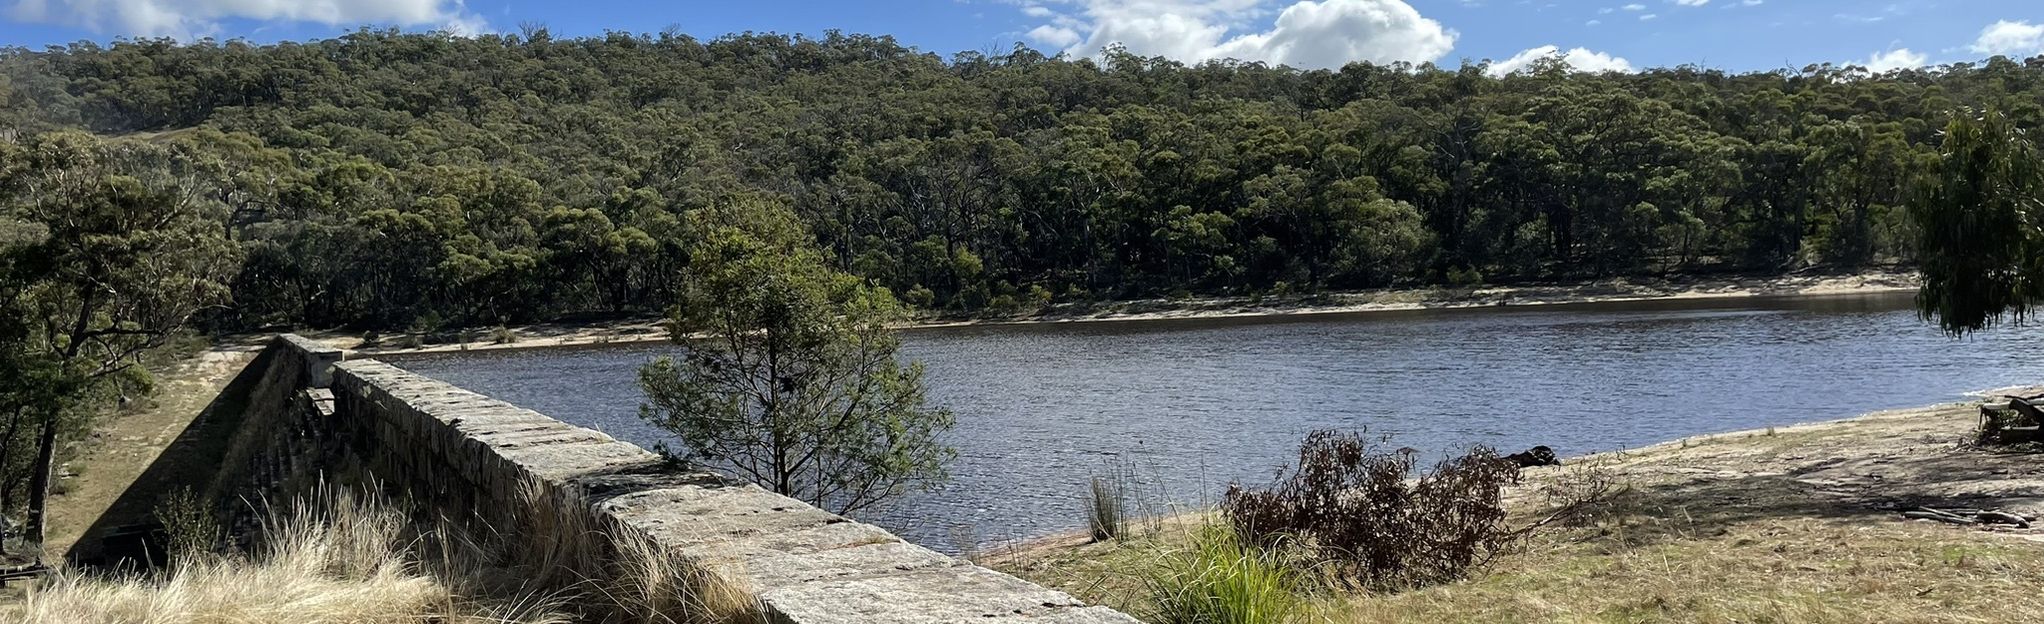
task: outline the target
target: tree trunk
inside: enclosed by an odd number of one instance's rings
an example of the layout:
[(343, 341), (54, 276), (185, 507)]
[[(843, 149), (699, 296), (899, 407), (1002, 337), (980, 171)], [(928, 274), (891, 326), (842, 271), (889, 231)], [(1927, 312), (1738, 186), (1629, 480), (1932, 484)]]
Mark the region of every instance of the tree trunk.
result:
[[(31, 481), (28, 513), (25, 534), (37, 547), (39, 554), (44, 543), (47, 500), (52, 473), (57, 430), (57, 416), (51, 413), (44, 423), (39, 436), (38, 455)], [(42, 555), (38, 554), (39, 563)]]

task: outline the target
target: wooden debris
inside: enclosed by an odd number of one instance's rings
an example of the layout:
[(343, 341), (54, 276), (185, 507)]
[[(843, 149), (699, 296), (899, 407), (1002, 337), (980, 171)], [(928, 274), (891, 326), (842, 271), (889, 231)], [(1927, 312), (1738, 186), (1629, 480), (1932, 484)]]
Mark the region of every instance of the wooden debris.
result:
[(1903, 511), (1902, 515), (1907, 518), (1934, 521), (1962, 525), (2006, 525), (2021, 529), (2029, 529), (2034, 518), (2018, 514), (1996, 510), (1985, 510), (1970, 508), (1945, 508), (1919, 507), (1912, 510)]
[(1974, 515), (1976, 519), (1983, 523), (1990, 524), (2001, 524), (2012, 525), (2018, 528), (2030, 528), (2030, 519), (2014, 514), (1997, 511), (1984, 511)]

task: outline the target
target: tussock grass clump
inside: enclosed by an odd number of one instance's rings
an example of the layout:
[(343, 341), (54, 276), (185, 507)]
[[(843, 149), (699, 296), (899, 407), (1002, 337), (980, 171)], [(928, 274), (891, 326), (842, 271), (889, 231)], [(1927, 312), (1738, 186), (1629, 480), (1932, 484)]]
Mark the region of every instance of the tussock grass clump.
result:
[(1143, 577), (1154, 606), (1149, 621), (1159, 624), (1283, 624), (1302, 614), (1307, 603), (1298, 595), (1299, 575), (1267, 552), (1241, 540), (1234, 529), (1222, 524), (1209, 524), (1196, 529), (1184, 547), (1162, 552), (1156, 559), (1157, 565)]
[(0, 621), (90, 624), (164, 624), (194, 622), (265, 622), (374, 624), (423, 622), (552, 624), (570, 622), (558, 609), (558, 600), (529, 596), (502, 602), (475, 597), (465, 576), (479, 571), (450, 569), (423, 560), (404, 514), (387, 506), (357, 498), (343, 490), (333, 490), (299, 501), (291, 511), (273, 512), (265, 519), (256, 552), (246, 558), (198, 553), (188, 555), (163, 572), (96, 575), (61, 573), (30, 589), (11, 613), (0, 609)]
[(630, 622), (648, 624), (762, 624), (766, 621), (759, 600), (749, 588), (717, 570), (715, 566), (687, 560), (662, 546), (650, 536), (635, 532), (625, 532), (614, 541), (617, 550), (602, 593), (614, 606), (614, 612), (627, 615)]
[(498, 544), (485, 548), (504, 557), (504, 566), (518, 571), (526, 589), (575, 596), (574, 605), (585, 620), (617, 624), (753, 624), (765, 622), (762, 608), (753, 592), (714, 562), (692, 560), (662, 546), (657, 540), (634, 528), (596, 521), (589, 502), (571, 491), (558, 490), (535, 480), (521, 486), (521, 503), (515, 511), (517, 531), (489, 533)]
[(1105, 476), (1092, 476), (1085, 498), (1085, 506), (1090, 536), (1094, 542), (1102, 542), (1120, 538), (1126, 534), (1129, 524), (1128, 498), (1134, 477), (1132, 468), (1125, 465), (1111, 465)]
[(518, 530), (500, 530), (479, 518), (423, 528), (398, 508), (340, 487), (320, 485), (315, 493), (270, 510), (261, 521), (251, 553), (242, 557), (212, 553), (192, 542), (164, 571), (109, 574), (62, 573), (31, 589), (14, 608), (0, 607), (0, 622), (63, 622), (69, 624), (154, 624), (274, 622), (297, 624), (752, 624), (764, 621), (754, 594), (710, 564), (687, 559), (630, 528), (598, 526), (587, 505), (532, 484), (508, 525)]

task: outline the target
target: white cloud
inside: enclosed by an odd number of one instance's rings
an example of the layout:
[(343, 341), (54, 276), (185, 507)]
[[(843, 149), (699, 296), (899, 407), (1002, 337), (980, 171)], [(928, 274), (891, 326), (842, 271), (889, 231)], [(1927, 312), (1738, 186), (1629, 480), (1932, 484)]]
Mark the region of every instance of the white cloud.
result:
[(374, 23), (407, 26), (431, 26), (467, 35), (488, 30), (484, 19), (465, 10), (460, 0), (16, 0), (9, 13), (17, 21), (51, 23), (82, 27), (97, 32), (136, 36), (164, 36), (189, 39), (218, 33), (222, 19), (244, 19), (260, 21), (308, 22), (344, 26)]
[(1500, 77), (1529, 69), (1538, 61), (1557, 58), (1565, 62), (1575, 71), (1596, 73), (1609, 72), (1631, 72), (1634, 68), (1627, 59), (1604, 53), (1577, 47), (1564, 52), (1554, 45), (1545, 45), (1523, 51), (1508, 59), (1492, 63), (1486, 72), (1491, 76)]
[(1058, 48), (1065, 48), (1077, 44), (1081, 39), (1081, 35), (1071, 28), (1046, 24), (1038, 26), (1024, 35), (1030, 39), (1048, 46)]
[(1688, 7), (1699, 7), (1707, 5), (1711, 0), (1670, 0), (1675, 4)]
[[(1431, 62), (1451, 52), (1458, 34), (1421, 14), (1404, 0), (1299, 0), (1273, 13), (1259, 0), (1068, 0), (1077, 7), (1075, 13), (1050, 16), (1049, 27), (1067, 29), (1083, 40), (1062, 47), (1075, 55), (1092, 56), (1117, 43), (1137, 55), (1165, 57), (1189, 63), (1229, 58), (1312, 69), (1336, 68), (1350, 62)], [(1046, 45), (1057, 45), (1049, 39), (1037, 39)]]
[(1905, 69), (1922, 67), (1928, 63), (1928, 58), (1926, 54), (1913, 51), (1907, 48), (1900, 48), (1883, 52), (1876, 52), (1867, 61), (1856, 61), (1851, 64), (1863, 66), (1875, 73), (1884, 73), (1898, 69)]
[(2033, 25), (2025, 21), (2017, 22), (2002, 20), (1985, 28), (1969, 49), (1975, 53), (1991, 55), (2003, 55), (2021, 57), (2044, 54), (2044, 24)]

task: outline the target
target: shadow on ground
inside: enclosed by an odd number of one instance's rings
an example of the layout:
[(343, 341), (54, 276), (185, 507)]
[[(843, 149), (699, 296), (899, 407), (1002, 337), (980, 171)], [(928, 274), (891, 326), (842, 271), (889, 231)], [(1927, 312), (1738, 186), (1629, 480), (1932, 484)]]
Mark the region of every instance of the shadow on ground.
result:
[[(1923, 507), (1997, 509), (2035, 516), (2044, 514), (2044, 455), (2025, 449), (1985, 448), (1968, 444), (1962, 434), (1919, 435), (1915, 432), (1884, 431), (1870, 437), (1829, 436), (1812, 443), (1782, 443), (1771, 449), (1765, 439), (1724, 441), (1654, 456), (1611, 468), (1627, 486), (1590, 505), (1574, 524), (1598, 527), (1627, 546), (1652, 545), (1670, 540), (1722, 535), (1737, 525), (1781, 519), (1806, 518), (1861, 521), (1904, 520), (1901, 512)], [(1993, 527), (1994, 531), (2044, 535), (2044, 528), (2027, 530)], [(1926, 414), (1944, 421), (1957, 421), (1953, 413)]]
[(104, 568), (127, 566), (152, 567), (165, 562), (162, 525), (154, 519), (154, 510), (166, 497), (189, 488), (193, 493), (202, 493), (220, 471), (229, 446), (246, 417), (248, 399), (270, 363), (271, 352), (261, 352), (228, 383), (220, 393), (176, 436), (98, 518), (94, 519), (65, 555), (68, 565)]

